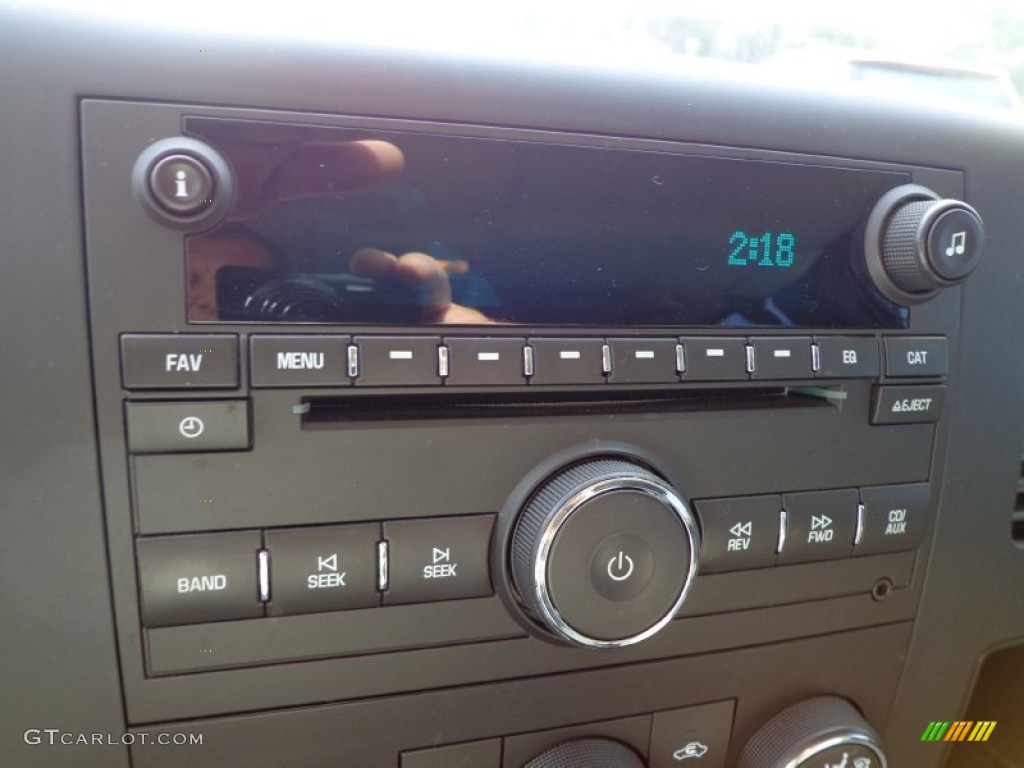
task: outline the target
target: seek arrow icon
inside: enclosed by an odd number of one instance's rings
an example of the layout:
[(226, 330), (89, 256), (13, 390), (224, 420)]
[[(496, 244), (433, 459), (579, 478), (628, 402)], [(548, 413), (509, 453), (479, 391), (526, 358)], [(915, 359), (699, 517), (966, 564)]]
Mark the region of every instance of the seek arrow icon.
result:
[(731, 534), (736, 537), (748, 537), (752, 536), (752, 522), (750, 521), (743, 523), (737, 523), (729, 529)]
[(825, 529), (830, 527), (833, 521), (830, 517), (823, 515), (820, 516), (812, 515), (812, 524), (811, 529), (816, 530)]

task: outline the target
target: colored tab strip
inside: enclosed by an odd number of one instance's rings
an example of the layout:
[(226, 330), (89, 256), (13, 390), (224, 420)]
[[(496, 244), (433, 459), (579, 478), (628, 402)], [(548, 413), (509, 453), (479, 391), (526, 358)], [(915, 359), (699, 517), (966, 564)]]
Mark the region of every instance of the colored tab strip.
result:
[(937, 741), (942, 740), (950, 724), (948, 721), (941, 722), (930, 722), (921, 738), (921, 741)]
[(955, 721), (952, 726), (949, 732), (944, 740), (950, 742), (956, 742), (963, 741), (970, 726), (973, 725), (973, 721)]

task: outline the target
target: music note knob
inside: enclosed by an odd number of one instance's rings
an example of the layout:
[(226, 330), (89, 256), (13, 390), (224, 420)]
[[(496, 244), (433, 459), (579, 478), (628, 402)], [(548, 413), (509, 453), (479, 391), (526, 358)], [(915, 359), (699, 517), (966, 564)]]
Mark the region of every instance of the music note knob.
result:
[(905, 185), (892, 190), (880, 199), (868, 219), (865, 247), (868, 270), (876, 285), (885, 295), (901, 304), (916, 304), (932, 298), (941, 290), (963, 282), (978, 266), (984, 242), (984, 228), (980, 215), (969, 205), (959, 200), (941, 199), (931, 190), (915, 185)]

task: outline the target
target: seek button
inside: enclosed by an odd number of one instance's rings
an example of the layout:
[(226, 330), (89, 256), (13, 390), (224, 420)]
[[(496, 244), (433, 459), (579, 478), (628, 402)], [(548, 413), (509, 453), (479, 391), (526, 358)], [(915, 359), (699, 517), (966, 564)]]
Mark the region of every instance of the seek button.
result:
[(492, 594), (488, 558), (491, 533), (494, 523), (494, 515), (469, 517), (395, 521), (384, 522), (384, 536), (388, 543), (388, 589), (384, 595), (384, 604), (391, 605), (488, 596)]

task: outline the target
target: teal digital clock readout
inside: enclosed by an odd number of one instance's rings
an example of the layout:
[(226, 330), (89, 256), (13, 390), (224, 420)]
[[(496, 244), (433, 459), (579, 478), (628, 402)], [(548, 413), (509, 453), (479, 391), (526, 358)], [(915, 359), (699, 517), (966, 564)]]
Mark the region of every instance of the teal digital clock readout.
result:
[(728, 256), (728, 265), (737, 267), (758, 266), (756, 267), (785, 268), (792, 267), (795, 263), (797, 239), (793, 233), (789, 232), (750, 234), (742, 230), (735, 230), (729, 238), (729, 245), (733, 247)]

